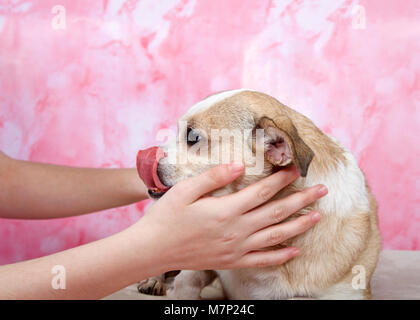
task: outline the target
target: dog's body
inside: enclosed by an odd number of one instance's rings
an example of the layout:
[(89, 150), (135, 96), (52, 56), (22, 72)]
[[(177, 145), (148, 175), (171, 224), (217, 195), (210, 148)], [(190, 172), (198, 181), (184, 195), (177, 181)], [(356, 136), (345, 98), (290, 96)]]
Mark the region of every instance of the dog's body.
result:
[[(181, 120), (186, 121), (188, 126), (208, 137), (210, 129), (230, 129), (253, 130), (257, 127), (264, 129), (266, 133), (264, 169), (260, 175), (244, 176), (226, 187), (215, 192), (214, 195), (221, 195), (237, 191), (277, 170), (283, 166), (293, 163), (297, 166), (302, 176), (279, 193), (270, 201), (284, 197), (292, 193), (317, 184), (324, 184), (329, 190), (328, 195), (288, 219), (293, 219), (312, 210), (318, 211), (322, 217), (318, 223), (308, 231), (285, 242), (281, 246), (293, 246), (300, 249), (300, 255), (278, 267), (211, 271), (181, 271), (166, 291), (168, 298), (181, 299), (198, 299), (202, 288), (210, 283), (217, 275), (220, 279), (227, 299), (282, 299), (294, 297), (310, 297), (324, 299), (364, 299), (370, 297), (370, 280), (376, 265), (381, 246), (376, 213), (376, 203), (368, 188), (364, 177), (354, 157), (335, 140), (322, 132), (306, 117), (283, 105), (273, 98), (262, 93), (242, 89), (212, 95), (193, 107)], [(171, 165), (163, 159), (159, 163), (160, 169), (159, 176), (164, 184), (171, 185), (190, 176), (199, 174), (213, 165)], [(253, 160), (245, 157), (244, 162), (248, 165), (256, 164)], [(208, 141), (209, 149), (216, 147), (215, 141)], [(150, 286), (150, 281), (145, 281), (139, 287)], [(157, 287), (166, 288), (165, 284), (159, 282)], [(162, 278), (156, 278), (152, 283), (163, 281)], [(250, 143), (250, 148), (255, 152), (254, 144)]]

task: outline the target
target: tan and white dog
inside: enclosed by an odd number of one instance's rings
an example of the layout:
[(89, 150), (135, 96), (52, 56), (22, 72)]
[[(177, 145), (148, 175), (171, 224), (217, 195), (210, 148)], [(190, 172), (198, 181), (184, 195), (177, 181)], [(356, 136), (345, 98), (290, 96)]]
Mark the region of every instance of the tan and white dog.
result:
[[(329, 190), (328, 195), (293, 215), (289, 220), (316, 209), (323, 218), (310, 230), (281, 244), (300, 248), (300, 255), (280, 266), (261, 268), (209, 271), (181, 271), (171, 284), (167, 284), (164, 276), (142, 281), (138, 287), (141, 292), (164, 294), (173, 299), (199, 299), (201, 290), (218, 276), (228, 299), (282, 299), (296, 297), (309, 297), (321, 299), (366, 299), (370, 297), (370, 280), (376, 265), (381, 247), (381, 242), (378, 228), (376, 204), (354, 156), (331, 137), (327, 136), (306, 117), (282, 104), (271, 96), (248, 89), (240, 89), (213, 94), (194, 106), (180, 119), (179, 134), (177, 141), (162, 147), (139, 152), (138, 163), (140, 175), (149, 188), (149, 194), (155, 198), (159, 197), (171, 186), (184, 179), (201, 173), (215, 165), (210, 159), (210, 153), (215, 150), (217, 155), (228, 152), (231, 156), (238, 156), (238, 152), (229, 147), (230, 139), (223, 139), (212, 134), (212, 130), (234, 130), (251, 133), (243, 140), (241, 156), (247, 167), (256, 166), (257, 140), (256, 129), (264, 129), (263, 158), (262, 170), (256, 174), (245, 174), (234, 182), (212, 194), (218, 196), (234, 192), (269, 175), (287, 165), (295, 164), (300, 171), (301, 177), (277, 194), (272, 200), (279, 199), (299, 190), (318, 184), (324, 184)], [(174, 147), (185, 147), (189, 160), (183, 163), (170, 161), (167, 155)], [(210, 150), (207, 154), (196, 151), (203, 148)], [(147, 158), (155, 159), (148, 165)]]

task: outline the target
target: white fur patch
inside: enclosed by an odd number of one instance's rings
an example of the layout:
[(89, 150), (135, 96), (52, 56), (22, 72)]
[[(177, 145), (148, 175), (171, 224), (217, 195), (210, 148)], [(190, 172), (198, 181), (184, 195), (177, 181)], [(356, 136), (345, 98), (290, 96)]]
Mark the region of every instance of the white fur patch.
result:
[(323, 300), (363, 300), (364, 298), (364, 290), (355, 289), (351, 287), (351, 285), (343, 283), (338, 283), (329, 288), (323, 292), (319, 294), (317, 298)]
[(217, 103), (218, 103), (241, 92), (246, 91), (253, 91), (255, 90), (248, 89), (242, 88), (244, 89), (238, 89), (221, 92), (210, 96), (203, 100), (192, 106), (183, 117), (183, 118), (188, 117), (205, 110)]
[[(336, 169), (329, 170), (327, 176), (320, 176), (318, 172), (314, 172), (308, 176), (305, 182), (309, 186), (321, 183), (325, 185), (328, 189), (328, 194), (324, 197), (317, 201), (322, 211), (327, 214), (334, 214), (343, 217), (349, 216), (363, 212), (369, 213), (370, 207), (368, 196), (368, 191), (366, 187), (364, 175), (358, 166), (356, 159), (347, 149), (344, 154), (347, 163), (345, 164), (340, 162)], [(314, 179), (313, 183), (311, 180), (312, 176)], [(338, 143), (336, 139), (333, 140)]]

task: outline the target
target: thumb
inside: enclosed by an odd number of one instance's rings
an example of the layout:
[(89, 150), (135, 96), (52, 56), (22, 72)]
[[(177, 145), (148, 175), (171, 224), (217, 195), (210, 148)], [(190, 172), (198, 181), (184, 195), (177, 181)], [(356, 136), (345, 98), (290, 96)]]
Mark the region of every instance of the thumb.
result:
[(199, 175), (182, 181), (169, 191), (175, 191), (179, 197), (182, 197), (183, 201), (187, 203), (191, 203), (207, 193), (223, 187), (236, 179), (244, 172), (244, 164), (241, 162), (232, 162), (234, 163), (218, 165)]

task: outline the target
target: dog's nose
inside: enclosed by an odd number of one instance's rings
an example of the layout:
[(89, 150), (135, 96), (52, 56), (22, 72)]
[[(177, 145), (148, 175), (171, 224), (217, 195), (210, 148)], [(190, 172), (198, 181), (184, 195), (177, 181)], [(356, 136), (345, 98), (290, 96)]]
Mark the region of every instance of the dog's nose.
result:
[(165, 183), (164, 174), (164, 163), (163, 166), (161, 162), (159, 161), (163, 159), (162, 157), (158, 162), (157, 167), (157, 172), (156, 172), (160, 182), (165, 186), (169, 188), (170, 186)]

